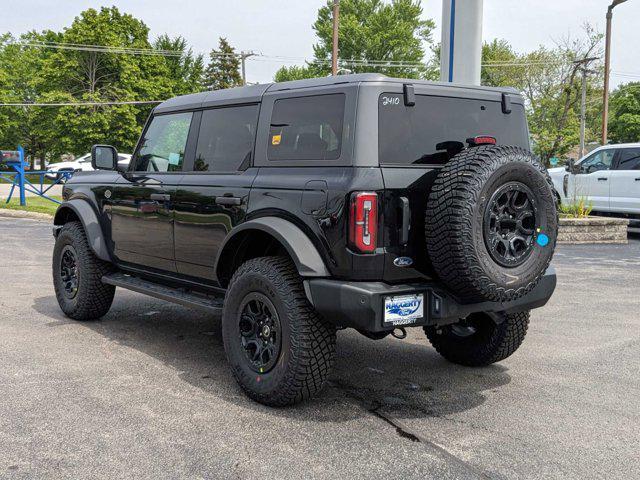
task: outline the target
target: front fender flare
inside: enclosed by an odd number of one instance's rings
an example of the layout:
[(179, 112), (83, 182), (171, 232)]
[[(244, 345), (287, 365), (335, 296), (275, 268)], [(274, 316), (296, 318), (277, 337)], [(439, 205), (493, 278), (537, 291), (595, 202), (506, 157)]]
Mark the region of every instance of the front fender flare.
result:
[(54, 225), (59, 226), (63, 225), (68, 211), (71, 210), (80, 220), (82, 224), (90, 246), (97, 257), (105, 261), (112, 261), (111, 257), (107, 248), (102, 229), (94, 209), (87, 200), (79, 199), (72, 199), (61, 204), (57, 210), (54, 219)]
[(282, 244), (293, 261), (300, 275), (304, 277), (328, 277), (330, 274), (318, 251), (307, 235), (298, 227), (290, 221), (277, 217), (268, 216), (250, 220), (239, 225), (232, 229), (221, 247), (215, 267), (216, 274), (219, 279), (221, 260), (228, 253), (225, 249), (232, 246), (240, 233), (249, 230), (260, 230), (272, 236)]

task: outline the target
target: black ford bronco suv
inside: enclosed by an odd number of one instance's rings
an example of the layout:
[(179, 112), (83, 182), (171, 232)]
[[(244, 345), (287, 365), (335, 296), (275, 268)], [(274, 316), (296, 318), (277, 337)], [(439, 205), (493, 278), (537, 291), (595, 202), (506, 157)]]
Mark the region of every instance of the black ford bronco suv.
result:
[(63, 199), (54, 219), (53, 284), (62, 311), (74, 320), (92, 320), (108, 313), (116, 286), (221, 315), (224, 346), (231, 369), (240, 386), (253, 400), (279, 407), (311, 397), (321, 389), (331, 371), (338, 328), (353, 328), (372, 339), (405, 335), (407, 327), (421, 327), (438, 352), (452, 362), (470, 366), (486, 365), (509, 357), (521, 344), (529, 323), (529, 310), (545, 305), (555, 288), (556, 276), (550, 264), (557, 235), (557, 214), (551, 181), (545, 169), (531, 153), (522, 97), (515, 90), (465, 86), (389, 78), (374, 74), (359, 74), (254, 86), (176, 97), (157, 106), (150, 116), (127, 171), (119, 171), (115, 148), (97, 144), (91, 152), (95, 172), (78, 173), (64, 186)]

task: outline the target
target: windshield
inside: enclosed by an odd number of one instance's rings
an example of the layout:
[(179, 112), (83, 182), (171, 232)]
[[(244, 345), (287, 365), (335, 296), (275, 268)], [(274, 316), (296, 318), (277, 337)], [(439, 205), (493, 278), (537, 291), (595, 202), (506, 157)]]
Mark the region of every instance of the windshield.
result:
[(404, 165), (443, 164), (465, 147), (467, 138), (483, 135), (495, 137), (498, 145), (515, 145), (529, 150), (528, 130), (523, 105), (511, 103), (511, 114), (503, 114), (501, 102), (436, 96), (416, 95), (416, 105), (409, 107), (404, 105), (403, 95), (382, 93), (379, 98), (379, 164)]

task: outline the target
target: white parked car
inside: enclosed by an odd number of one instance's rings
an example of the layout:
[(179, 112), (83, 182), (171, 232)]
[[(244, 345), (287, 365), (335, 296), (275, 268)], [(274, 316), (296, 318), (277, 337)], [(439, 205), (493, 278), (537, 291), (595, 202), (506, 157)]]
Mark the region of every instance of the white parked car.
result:
[[(47, 177), (51, 179), (56, 179), (60, 177), (63, 172), (94, 171), (91, 164), (91, 152), (79, 157), (72, 161), (53, 163), (48, 166), (47, 169), (50, 173), (46, 174)], [(120, 167), (127, 168), (131, 158), (131, 154), (122, 153), (118, 153), (118, 163)]]
[(577, 199), (584, 198), (593, 205), (593, 210), (597, 212), (606, 212), (616, 215), (629, 216), (640, 215), (640, 143), (607, 145), (594, 150), (573, 164), (573, 169), (569, 166), (548, 169), (561, 203), (570, 203)]

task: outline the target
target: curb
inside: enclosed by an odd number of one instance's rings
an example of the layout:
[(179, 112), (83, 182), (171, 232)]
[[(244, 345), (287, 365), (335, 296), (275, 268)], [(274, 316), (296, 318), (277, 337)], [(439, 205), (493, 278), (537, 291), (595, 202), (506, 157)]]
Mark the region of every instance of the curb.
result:
[(35, 220), (51, 222), (54, 218), (53, 215), (45, 214), (47, 213), (32, 212), (20, 210), (16, 210), (4, 209), (0, 208), (0, 217), (19, 218), (27, 218)]

